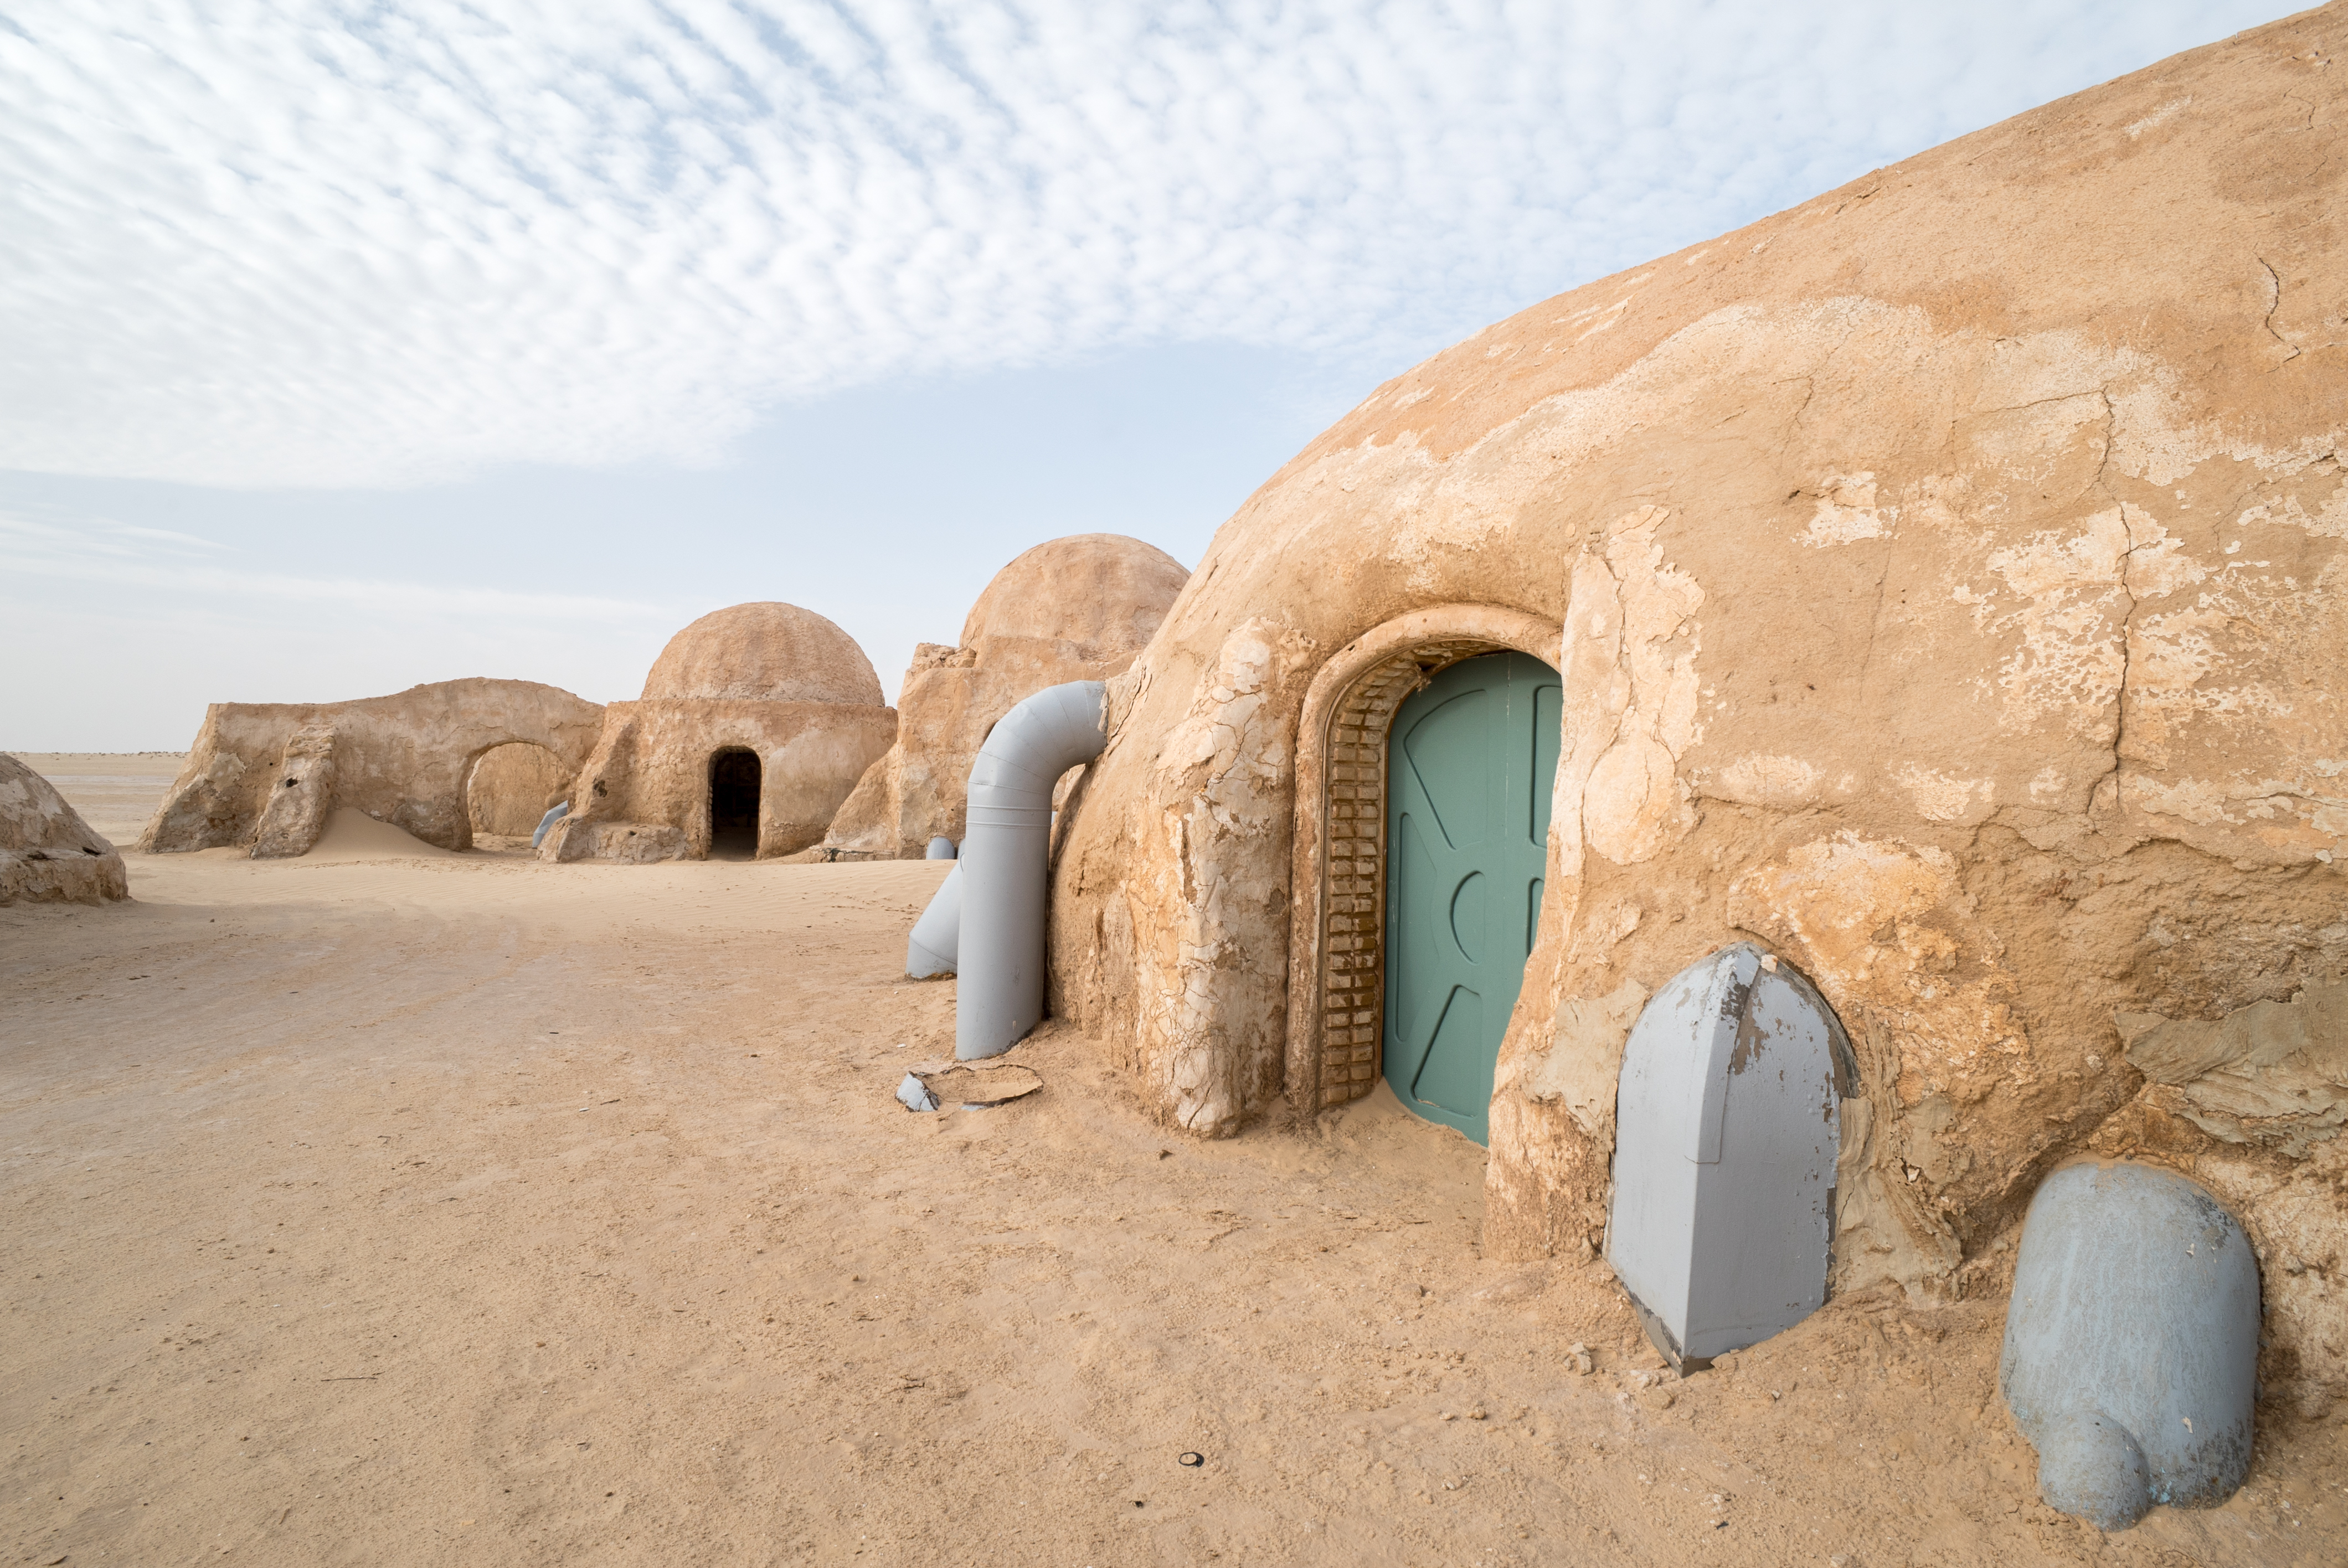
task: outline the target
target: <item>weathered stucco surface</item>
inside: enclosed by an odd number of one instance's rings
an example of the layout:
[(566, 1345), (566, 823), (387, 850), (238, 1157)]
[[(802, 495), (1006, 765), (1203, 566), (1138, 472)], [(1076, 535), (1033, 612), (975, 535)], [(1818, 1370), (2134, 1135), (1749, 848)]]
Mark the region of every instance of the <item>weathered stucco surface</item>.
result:
[(754, 601), (732, 606), (700, 617), (670, 640), (650, 671), (641, 695), (644, 701), (758, 702), (883, 705), (883, 692), (868, 657), (848, 634), (827, 618), (800, 607), (778, 601)]
[(297, 729), (289, 739), (273, 778), (249, 852), (256, 859), (297, 857), (308, 852), (323, 833), (335, 802), (336, 733), (330, 724), (313, 724)]
[(2230, 1140), (2192, 1091), (2153, 1081), (2124, 1045), (2122, 1016), (2207, 1023), (2337, 983), (2348, 961), (2348, 493), (2337, 449), (2348, 414), (2348, 272), (2336, 232), (2344, 18), (2328, 10), (2245, 34), (1966, 138), (1744, 230), (1530, 308), (1384, 385), (1275, 476), (1221, 530), (1147, 654), (1112, 686), (1113, 733), (1056, 863), (1053, 964), (1059, 1003), (1123, 1054), (1168, 1122), (1214, 1134), (1273, 1108), (1282, 1086), (1297, 712), (1316, 667), (1357, 637), (1427, 605), (1480, 601), (1561, 622), (1566, 694), (1545, 904), (1492, 1102), (1487, 1246), (1498, 1255), (1591, 1255), (1604, 1225), (1615, 1062), (1641, 993), (1729, 940), (1756, 938), (1803, 968), (1843, 1019), (1859, 1060), (1861, 1098), (1848, 1103), (1838, 1285), (1962, 1292), (2053, 1163), (2106, 1142), (2202, 1176), (2241, 1207), (2274, 1286), (2274, 1365), (2301, 1378), (2348, 1379), (2348, 1332), (2315, 1305), (2340, 1266), (2342, 1142), (2313, 1114), (2287, 1138)]
[[(463, 850), (472, 843), (465, 785), (474, 760), (494, 746), (520, 741), (543, 747), (574, 769), (584, 761), (601, 727), (603, 709), (565, 692), (530, 682), (471, 679), (418, 686), (395, 695), (335, 703), (211, 704), (176, 782), (139, 840), (142, 852), (173, 852), (254, 844), (265, 813), (281, 792), (295, 798), (275, 811), (282, 826), (271, 835), (271, 853), (298, 855), (307, 850), (335, 806), (353, 807), (442, 848)], [(332, 738), (306, 740), (288, 756), (297, 733), (308, 729)]]
[(11, 755), (0, 753), (0, 904), (65, 902), (95, 905), (129, 898), (127, 873), (119, 854), (109, 842), (95, 833), (46, 778)]
[(861, 779), (824, 836), (826, 858), (920, 858), (932, 836), (963, 837), (968, 773), (986, 733), (1018, 701), (1051, 686), (1078, 680), (1103, 680), (1123, 672), (1154, 633), (1189, 576), (1180, 564), (1152, 545), (1123, 536), (1091, 533), (1056, 539), (1025, 551), (995, 575), (969, 612), (958, 647), (922, 643), (901, 687), (897, 743)]
[(573, 784), (571, 812), (544, 838), (538, 854), (550, 862), (596, 859), (639, 862), (705, 857), (711, 849), (710, 763), (721, 752), (742, 748), (758, 754), (761, 770), (757, 854), (762, 858), (795, 853), (817, 842), (860, 776), (892, 744), (898, 726), (869, 661), (849, 634), (825, 618), (798, 606), (768, 601), (738, 605), (704, 616), (675, 635), (652, 667), (641, 701), (609, 705), (600, 735)]

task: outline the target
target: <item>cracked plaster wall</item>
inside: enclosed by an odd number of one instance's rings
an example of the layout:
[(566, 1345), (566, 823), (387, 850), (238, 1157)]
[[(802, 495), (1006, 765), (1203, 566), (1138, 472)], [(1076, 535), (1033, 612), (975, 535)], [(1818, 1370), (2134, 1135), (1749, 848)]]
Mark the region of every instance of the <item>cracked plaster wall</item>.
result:
[[(1492, 1102), (1487, 1245), (1498, 1255), (1589, 1255), (1603, 1227), (1612, 1109), (1586, 1091), (1620, 1053), (1621, 1000), (1738, 937), (1761, 939), (1809, 974), (1850, 1030), (1864, 1093), (1848, 1144), (1838, 1286), (1962, 1294), (2050, 1165), (2106, 1138), (2190, 1172), (2267, 1162), (2226, 1187), (2260, 1235), (2269, 1204), (2348, 1220), (2339, 1184), (2277, 1150), (2232, 1146), (2147, 1102), (2115, 1017), (2209, 1020), (2338, 979), (2348, 964), (2347, 491), (2336, 450), (2348, 414), (2348, 276), (2333, 231), (2341, 17), (2326, 10), (2240, 36), (1971, 136), (1733, 234), (1529, 309), (1387, 384), (1288, 465), (1225, 525), (1153, 644), (1114, 691), (1112, 738), (1056, 863), (1053, 959), (1058, 1004), (1124, 1054), (1161, 1116), (1217, 1133), (1275, 1108), (1284, 1012), (1296, 709), (1320, 660), (1388, 619), (1444, 601), (1492, 602), (1563, 622), (1566, 696), (1546, 901)], [(2295, 1307), (2274, 1318), (2275, 1354), (2320, 1385), (2348, 1378), (2348, 1348)]]

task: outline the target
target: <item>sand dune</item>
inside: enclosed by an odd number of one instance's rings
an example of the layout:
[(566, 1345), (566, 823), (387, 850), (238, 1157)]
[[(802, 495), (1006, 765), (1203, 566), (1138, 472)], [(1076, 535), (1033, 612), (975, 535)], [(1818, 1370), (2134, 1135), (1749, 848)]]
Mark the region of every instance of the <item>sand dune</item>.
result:
[(0, 1342), (0, 1537), (20, 1561), (143, 1563), (2331, 1563), (2348, 1560), (2339, 1421), (2275, 1418), (2250, 1487), (2223, 1511), (2156, 1515), (2110, 1545), (2035, 1501), (2033, 1462), (1992, 1390), (2003, 1301), (1912, 1310), (1884, 1299), (1847, 1300), (1717, 1372), (1668, 1383), (1593, 1265), (1495, 1266), (1477, 1255), (1482, 1152), (1377, 1097), (1313, 1125), (1202, 1144), (1146, 1123), (1105, 1050), (1053, 1026), (1014, 1052), (1046, 1086), (998, 1109), (913, 1116), (891, 1097), (907, 1066), (949, 1050), (953, 985), (901, 979), (903, 933), (944, 868), (922, 863), (604, 866), (399, 851), (365, 825), (352, 858), (252, 863), (232, 850), (131, 858), (133, 906), (0, 910), (0, 1174), (7, 1318)]
[(377, 821), (350, 807), (337, 807), (330, 814), (325, 829), (304, 858), (318, 864), (367, 860), (427, 858), (455, 858), (458, 853), (426, 843), (393, 825)]

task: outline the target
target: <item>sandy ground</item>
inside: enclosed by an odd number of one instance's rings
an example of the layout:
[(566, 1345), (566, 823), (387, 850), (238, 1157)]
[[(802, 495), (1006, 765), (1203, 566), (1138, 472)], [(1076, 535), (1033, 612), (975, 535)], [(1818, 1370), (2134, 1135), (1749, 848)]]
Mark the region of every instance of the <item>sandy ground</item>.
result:
[(901, 978), (903, 932), (945, 868), (934, 865), (548, 866), (515, 855), (414, 855), (336, 830), (324, 855), (291, 862), (131, 855), (132, 906), (0, 909), (0, 1549), (36, 1563), (1035, 1563), (1083, 1568), (1167, 1563), (2337, 1563), (2348, 1560), (2348, 1426), (2276, 1411), (2263, 1423), (2252, 1483), (2223, 1510), (2155, 1514), (2109, 1539), (2046, 1510), (1993, 1384), (2003, 1299), (1927, 1309), (1849, 1299), (1714, 1372), (1667, 1381), (1592, 1265), (1498, 1266), (1478, 1256), (1482, 1152), (1378, 1097), (1315, 1123), (1201, 1145), (1148, 1123), (1099, 1046), (1052, 1025), (1013, 1055), (1043, 1074), (1043, 1091), (998, 1109), (914, 1116), (891, 1098), (906, 1067), (950, 1046), (953, 986)]

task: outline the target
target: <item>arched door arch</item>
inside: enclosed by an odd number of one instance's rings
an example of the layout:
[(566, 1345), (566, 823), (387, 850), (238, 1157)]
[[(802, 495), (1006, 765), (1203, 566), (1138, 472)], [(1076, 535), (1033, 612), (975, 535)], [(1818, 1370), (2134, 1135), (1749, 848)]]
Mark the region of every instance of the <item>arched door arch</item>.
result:
[(1456, 602), (1416, 611), (1375, 628), (1331, 657), (1307, 688), (1298, 734), (1285, 1077), (1290, 1103), (1308, 1114), (1370, 1093), (1380, 1073), (1386, 974), (1388, 738), (1400, 704), (1431, 677), (1452, 665), (1489, 652), (1514, 651), (1555, 667), (1562, 637), (1559, 622), (1502, 606)]

